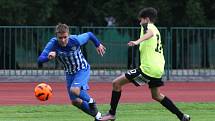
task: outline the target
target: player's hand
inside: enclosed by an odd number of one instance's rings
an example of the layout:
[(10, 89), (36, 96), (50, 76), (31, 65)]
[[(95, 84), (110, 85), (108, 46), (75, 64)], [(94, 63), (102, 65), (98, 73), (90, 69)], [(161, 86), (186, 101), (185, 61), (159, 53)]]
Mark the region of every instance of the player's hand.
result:
[(138, 42), (136, 41), (129, 41), (128, 44), (128, 46), (133, 46), (138, 45)]
[(105, 49), (106, 51), (105, 45), (104, 47), (101, 43), (96, 49), (98, 54), (102, 56), (105, 54)]
[(48, 54), (48, 59), (51, 60), (55, 58), (56, 56), (56, 52), (53, 51)]

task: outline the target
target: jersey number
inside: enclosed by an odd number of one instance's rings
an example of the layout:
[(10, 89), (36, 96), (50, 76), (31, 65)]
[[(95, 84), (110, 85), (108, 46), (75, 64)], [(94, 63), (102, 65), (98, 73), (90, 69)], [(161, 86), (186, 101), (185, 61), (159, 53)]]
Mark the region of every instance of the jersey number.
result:
[(162, 47), (160, 40), (159, 42), (160, 39), (158, 34), (156, 34), (157, 40), (157, 47), (155, 49), (156, 52), (161, 53), (163, 48)]

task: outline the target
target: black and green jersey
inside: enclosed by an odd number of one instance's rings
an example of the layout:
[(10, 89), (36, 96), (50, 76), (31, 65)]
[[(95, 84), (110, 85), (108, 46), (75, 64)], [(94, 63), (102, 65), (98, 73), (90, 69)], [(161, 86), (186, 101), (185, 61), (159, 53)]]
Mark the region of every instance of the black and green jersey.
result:
[(141, 31), (140, 36), (141, 38), (147, 30), (147, 29), (152, 31), (153, 33), (153, 37), (152, 37), (147, 40), (143, 40), (145, 41), (141, 42), (139, 47), (140, 53), (140, 59), (141, 63), (140, 67), (143, 73), (151, 77), (157, 78), (161, 78), (162, 74), (163, 76), (165, 62), (164, 58), (162, 45), (161, 42), (161, 38), (160, 33), (156, 26), (153, 24), (150, 23), (146, 25), (141, 27)]

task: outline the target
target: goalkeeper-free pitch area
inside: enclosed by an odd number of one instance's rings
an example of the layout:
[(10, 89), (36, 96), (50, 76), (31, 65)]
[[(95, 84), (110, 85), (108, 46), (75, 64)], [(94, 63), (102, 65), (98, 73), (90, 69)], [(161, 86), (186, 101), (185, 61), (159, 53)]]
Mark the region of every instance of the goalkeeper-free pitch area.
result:
[[(65, 83), (56, 82), (49, 83), (53, 90), (53, 96), (47, 101), (43, 102), (36, 99), (34, 95), (34, 87), (39, 83), (0, 83), (0, 121), (66, 121), (93, 121), (93, 118), (81, 112), (81, 111), (70, 105), (69, 97), (67, 95)], [(215, 117), (215, 82), (166, 82), (165, 86), (161, 88), (162, 92), (173, 100), (179, 108), (192, 117), (192, 121), (214, 121)], [(117, 121), (178, 121), (178, 119), (158, 103), (152, 100), (149, 90), (147, 85), (140, 87), (136, 87), (131, 84), (123, 87), (122, 95), (118, 109), (117, 117)], [(110, 82), (101, 82), (97, 83), (93, 82), (89, 84), (91, 88), (89, 92), (97, 101), (99, 110), (103, 113), (106, 113), (109, 108), (109, 103), (111, 96), (112, 86)]]

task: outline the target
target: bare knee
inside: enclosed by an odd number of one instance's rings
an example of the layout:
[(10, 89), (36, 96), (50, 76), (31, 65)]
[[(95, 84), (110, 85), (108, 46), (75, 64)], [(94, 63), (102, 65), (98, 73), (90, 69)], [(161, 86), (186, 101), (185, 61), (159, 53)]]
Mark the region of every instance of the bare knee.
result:
[(121, 91), (122, 86), (119, 80), (113, 80), (112, 84), (114, 92), (115, 91)]
[(156, 101), (161, 102), (163, 100), (164, 96), (165, 95), (159, 94), (155, 95), (152, 95), (152, 99)]
[(71, 93), (77, 96), (81, 95), (80, 94), (80, 88), (78, 87), (71, 87), (70, 90)]
[(160, 103), (160, 99), (159, 96), (152, 96), (152, 99), (156, 101), (159, 101)]
[(122, 86), (128, 83), (130, 83), (130, 81), (126, 79), (125, 75), (123, 73), (122, 75), (118, 77), (112, 81), (113, 90), (116, 91), (121, 91)]
[(112, 82), (113, 90), (118, 91), (116, 90), (121, 90), (121, 85), (116, 81), (114, 81)]
[(72, 105), (77, 106), (75, 107), (79, 107), (82, 103), (82, 100), (78, 98), (76, 99), (75, 99), (71, 101)]

